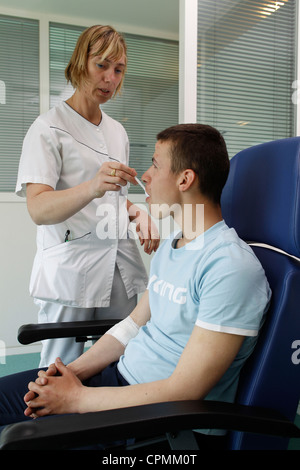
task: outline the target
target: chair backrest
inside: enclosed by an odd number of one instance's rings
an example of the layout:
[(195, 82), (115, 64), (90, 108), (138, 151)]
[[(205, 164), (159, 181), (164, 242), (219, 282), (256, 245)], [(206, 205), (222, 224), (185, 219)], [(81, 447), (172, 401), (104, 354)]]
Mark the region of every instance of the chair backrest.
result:
[[(242, 404), (276, 409), (288, 418), (294, 421), (300, 397), (300, 261), (294, 258), (300, 258), (300, 138), (296, 137), (261, 144), (240, 152), (231, 161), (230, 174), (222, 195), (222, 209), (224, 218), (229, 227), (234, 227), (241, 238), (248, 242), (256, 242), (264, 245), (252, 247), (264, 267), (272, 292), (272, 302), (254, 352), (247, 362), (241, 374), (237, 398), (237, 402)], [(247, 434), (239, 432), (232, 432), (230, 438), (230, 448), (235, 449), (287, 449), (288, 440), (284, 439)], [(287, 253), (273, 251), (272, 246)]]

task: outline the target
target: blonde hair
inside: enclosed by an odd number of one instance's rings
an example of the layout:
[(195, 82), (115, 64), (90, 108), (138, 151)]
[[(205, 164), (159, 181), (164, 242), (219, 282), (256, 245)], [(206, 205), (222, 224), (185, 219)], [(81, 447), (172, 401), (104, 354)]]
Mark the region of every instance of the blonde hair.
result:
[[(68, 65), (65, 70), (65, 76), (68, 82), (70, 82), (74, 88), (78, 88), (83, 80), (87, 78), (87, 63), (89, 55), (97, 56), (100, 55), (102, 60), (109, 59), (116, 62), (125, 56), (125, 70), (127, 63), (127, 48), (123, 36), (110, 26), (95, 25), (83, 31), (78, 40)], [(120, 92), (123, 83), (124, 75), (116, 90), (116, 93)]]

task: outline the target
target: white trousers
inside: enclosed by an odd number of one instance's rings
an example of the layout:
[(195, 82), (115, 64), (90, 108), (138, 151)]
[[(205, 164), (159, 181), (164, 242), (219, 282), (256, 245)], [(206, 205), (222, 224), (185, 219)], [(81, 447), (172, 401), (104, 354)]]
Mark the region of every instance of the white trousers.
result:
[[(92, 308), (78, 308), (70, 307), (50, 302), (39, 301), (40, 306), (40, 310), (38, 314), (38, 323), (52, 323), (73, 321), (87, 321), (101, 319), (121, 319), (129, 315), (136, 305), (137, 299), (136, 295), (128, 299), (126, 291), (118, 269), (116, 267), (115, 271), (111, 295), (110, 307)], [(66, 364), (70, 363), (83, 353), (84, 343), (76, 342), (74, 337), (58, 339), (42, 340), (42, 349), (39, 367), (48, 367), (58, 356)]]

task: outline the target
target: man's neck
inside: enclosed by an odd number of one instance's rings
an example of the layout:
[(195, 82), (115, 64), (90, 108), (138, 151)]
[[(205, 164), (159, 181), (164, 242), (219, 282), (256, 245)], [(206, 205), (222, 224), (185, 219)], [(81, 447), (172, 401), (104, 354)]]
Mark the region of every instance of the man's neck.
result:
[(177, 247), (179, 248), (185, 245), (193, 240), (202, 234), (214, 225), (219, 222), (223, 220), (221, 209), (219, 205), (214, 205), (210, 203), (206, 203), (202, 204), (183, 204), (181, 222), (178, 216), (176, 221), (182, 230), (182, 237), (178, 240)]

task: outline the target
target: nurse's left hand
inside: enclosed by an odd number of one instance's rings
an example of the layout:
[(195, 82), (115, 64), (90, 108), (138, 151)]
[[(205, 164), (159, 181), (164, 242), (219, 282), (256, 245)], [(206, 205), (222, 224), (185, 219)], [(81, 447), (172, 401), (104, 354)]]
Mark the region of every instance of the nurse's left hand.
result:
[(141, 210), (135, 221), (136, 223), (136, 231), (140, 241), (141, 246), (144, 246), (144, 253), (150, 254), (157, 251), (160, 242), (160, 238), (158, 230), (156, 225), (151, 218), (145, 211)]
[(48, 375), (45, 381), (37, 379), (35, 382), (30, 382), (28, 385), (29, 392), (23, 397), (27, 407), (24, 412), (25, 416), (38, 417), (55, 414), (74, 413), (78, 412), (81, 394), (84, 388), (81, 382), (74, 373), (63, 364), (59, 358), (55, 362), (56, 371), (60, 375)]
[(144, 246), (144, 253), (150, 254), (157, 251), (160, 241), (159, 232), (156, 225), (147, 211), (144, 210), (127, 200), (127, 208), (130, 220), (136, 224), (136, 232), (139, 238), (141, 246)]

